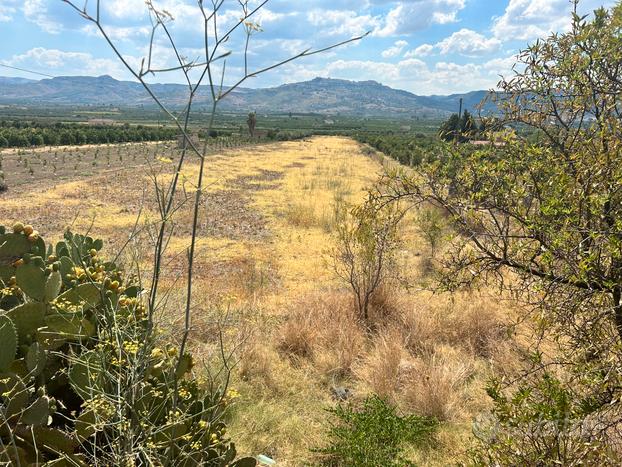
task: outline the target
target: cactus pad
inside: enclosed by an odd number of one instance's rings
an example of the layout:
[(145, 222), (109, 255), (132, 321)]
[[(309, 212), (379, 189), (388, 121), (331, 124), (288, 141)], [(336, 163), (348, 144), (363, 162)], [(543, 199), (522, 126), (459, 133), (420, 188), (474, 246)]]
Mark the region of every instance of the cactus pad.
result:
[(40, 267), (33, 261), (18, 267), (15, 275), (17, 282), (17, 284), (23, 292), (31, 298), (37, 301), (43, 301), (45, 297), (45, 290), (46, 278), (44, 269)]
[(48, 420), (52, 413), (50, 405), (50, 398), (44, 395), (35, 400), (30, 406), (25, 409), (21, 417), (21, 422), (28, 425), (41, 426), (47, 425)]
[(53, 300), (57, 297), (60, 292), (62, 285), (61, 273), (57, 271), (53, 271), (47, 279), (45, 286), (45, 290), (44, 299), (49, 302)]
[(28, 372), (32, 376), (38, 376), (44, 370), (47, 360), (47, 356), (45, 351), (43, 347), (37, 341), (30, 346), (26, 355), (25, 360)]
[(15, 326), (10, 318), (6, 316), (0, 316), (0, 372), (4, 372), (8, 370), (12, 363), (16, 355), (18, 341), (17, 332)]
[(83, 310), (88, 310), (100, 304), (101, 302), (101, 292), (99, 287), (93, 283), (84, 283), (66, 291), (57, 297), (57, 301), (61, 303), (65, 302), (76, 306), (81, 305)]
[(18, 306), (14, 308), (7, 313), (7, 316), (10, 317), (16, 328), (20, 344), (22, 344), (28, 341), (29, 337), (32, 339), (39, 328), (45, 325), (44, 318), (46, 310), (46, 305), (42, 303), (29, 302)]

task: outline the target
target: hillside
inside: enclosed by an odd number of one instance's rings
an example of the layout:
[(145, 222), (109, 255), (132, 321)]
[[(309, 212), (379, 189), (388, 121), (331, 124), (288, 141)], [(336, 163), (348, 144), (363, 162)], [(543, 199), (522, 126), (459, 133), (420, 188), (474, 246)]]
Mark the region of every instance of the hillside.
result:
[[(482, 91), (446, 96), (419, 96), (406, 91), (394, 89), (374, 81), (359, 82), (321, 78), (316, 78), (310, 81), (283, 85), (277, 87), (260, 89), (238, 88), (222, 102), (220, 109), (237, 112), (246, 112), (252, 110), (267, 113), (286, 112), (332, 114), (367, 116), (405, 116), (438, 117), (457, 111), (460, 98), (464, 98), (465, 108), (472, 110), (488, 92)], [(0, 104), (82, 106), (87, 105), (142, 106), (153, 106), (153, 101), (139, 83), (116, 80), (109, 76), (92, 77), (77, 76), (43, 79), (38, 81), (12, 78), (0, 78)], [(185, 103), (187, 87), (179, 84), (153, 84), (152, 89), (168, 106), (179, 107)], [(207, 87), (202, 86), (194, 102), (199, 105), (209, 103), (211, 99)]]

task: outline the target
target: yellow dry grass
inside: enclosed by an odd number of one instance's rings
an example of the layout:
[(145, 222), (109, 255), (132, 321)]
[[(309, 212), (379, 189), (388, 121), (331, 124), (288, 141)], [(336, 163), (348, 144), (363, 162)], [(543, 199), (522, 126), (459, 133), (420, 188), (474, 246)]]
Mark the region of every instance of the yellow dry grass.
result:
[[(419, 465), (445, 465), (456, 460), (466, 448), (470, 418), (483, 406), (482, 382), (502, 341), (499, 332), (501, 309), (485, 297), (463, 297), (466, 307), (444, 297), (395, 289), (385, 291), (397, 312), (372, 336), (353, 317), (351, 298), (330, 269), (329, 252), (333, 245), (334, 209), (340, 203), (358, 203), (364, 199), (365, 191), (383, 170), (379, 162), (364, 155), (358, 143), (343, 137), (316, 137), (302, 141), (281, 143), (212, 155), (208, 157), (205, 178), (206, 196), (199, 215), (200, 235), (197, 244), (197, 274), (193, 336), (193, 349), (208, 360), (216, 354), (218, 324), (222, 322), (226, 348), (236, 348), (233, 383), (242, 395), (228, 423), (241, 453), (270, 455), (283, 467), (314, 462), (310, 449), (324, 442), (326, 408), (332, 404), (330, 386), (343, 385), (353, 389), (357, 399), (372, 391), (389, 397), (403, 408), (437, 416), (445, 421), (439, 435), (439, 449), (427, 456), (412, 452)], [(10, 191), (1, 198), (0, 222), (8, 225), (17, 220), (33, 224), (48, 240), (60, 237), (66, 226), (106, 239), (109, 252), (125, 243), (140, 211), (140, 241), (131, 242), (127, 257), (138, 258), (140, 265), (148, 269), (151, 251), (149, 222), (157, 219), (150, 170), (155, 171), (160, 182), (170, 180), (173, 165), (165, 163), (148, 170), (110, 173), (85, 180), (56, 184), (53, 179), (38, 184), (26, 195), (12, 196)], [(183, 281), (184, 253), (190, 242), (191, 201), (178, 210), (163, 272), (166, 287)], [(427, 252), (412, 224), (406, 223), (400, 264), (417, 281)], [(166, 320), (173, 333), (181, 327), (179, 287), (172, 287)], [(190, 162), (183, 171), (183, 189), (190, 199), (195, 191), (198, 165)], [(175, 160), (175, 154), (162, 154)]]

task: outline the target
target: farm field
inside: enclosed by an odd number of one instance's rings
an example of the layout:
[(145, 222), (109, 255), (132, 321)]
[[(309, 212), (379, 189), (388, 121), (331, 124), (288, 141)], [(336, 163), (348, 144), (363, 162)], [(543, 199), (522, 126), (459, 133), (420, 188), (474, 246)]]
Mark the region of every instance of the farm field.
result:
[[(375, 304), (377, 328), (371, 333), (356, 321), (349, 290), (332, 269), (336, 207), (363, 202), (367, 190), (382, 172), (382, 165), (360, 144), (345, 137), (315, 137), (304, 140), (217, 152), (208, 156), (204, 195), (200, 210), (192, 339), (193, 351), (205, 361), (194, 369), (197, 375), (219, 367), (220, 360), (218, 332), (222, 331), (224, 348), (232, 356), (232, 386), (240, 395), (230, 415), (229, 430), (242, 454), (268, 455), (284, 466), (301, 465), (314, 459), (311, 449), (323, 445), (329, 419), (325, 409), (335, 405), (335, 388), (348, 388), (355, 401), (373, 393), (394, 401), (402, 411), (434, 416), (442, 422), (432, 447), (407, 452), (418, 465), (442, 465), (460, 458), (469, 446), (472, 418), (488, 404), (483, 386), (490, 369), (511, 366), (510, 343), (501, 330), (501, 305), (480, 291), (458, 299), (421, 291), (429, 275), (429, 251), (414, 223), (414, 212), (402, 223), (402, 246), (399, 259), (403, 276), (384, 292), (382, 302)], [(55, 157), (53, 153), (44, 153), (34, 176), (25, 176), (0, 197), (0, 222), (10, 225), (17, 220), (30, 223), (48, 240), (60, 239), (66, 227), (106, 240), (105, 252), (125, 247), (120, 263), (148, 278), (152, 250), (153, 222), (157, 220), (154, 186), (170, 179), (179, 151), (170, 144), (140, 144), (60, 151), (67, 158), (57, 174), (44, 173), (41, 161)], [(183, 189), (162, 271), (167, 305), (160, 318), (174, 338), (182, 326), (182, 289), (186, 250), (190, 242), (191, 207), (199, 165), (190, 163), (183, 171)], [(102, 154), (110, 154), (110, 164), (101, 159)]]

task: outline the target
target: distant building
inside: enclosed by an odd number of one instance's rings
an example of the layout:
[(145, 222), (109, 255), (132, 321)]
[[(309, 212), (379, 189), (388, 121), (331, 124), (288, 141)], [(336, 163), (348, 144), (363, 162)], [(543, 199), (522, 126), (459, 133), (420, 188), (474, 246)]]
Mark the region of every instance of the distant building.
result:
[(100, 119), (89, 119), (87, 123), (90, 125), (94, 126), (101, 125), (114, 125), (118, 122), (112, 119), (106, 119), (102, 118)]
[(493, 145), (497, 147), (502, 147), (506, 145), (506, 142), (502, 141), (498, 141), (480, 140), (472, 140), (468, 142), (471, 143), (469, 144), (476, 146), (486, 146)]

